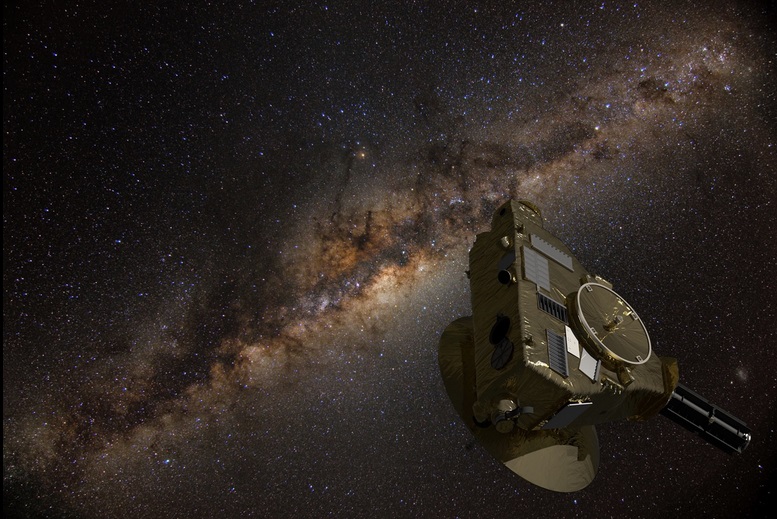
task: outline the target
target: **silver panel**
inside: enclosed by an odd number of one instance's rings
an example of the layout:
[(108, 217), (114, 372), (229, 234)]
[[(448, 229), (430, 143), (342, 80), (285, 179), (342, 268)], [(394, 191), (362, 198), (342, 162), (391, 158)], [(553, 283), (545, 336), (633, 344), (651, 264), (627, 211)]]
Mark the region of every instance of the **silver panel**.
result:
[(591, 356), (583, 347), (581, 351), (579, 370), (589, 377), (594, 382), (598, 381), (600, 361)]
[(574, 271), (573, 266), (572, 257), (558, 249), (553, 245), (533, 233), (531, 236), (531, 243), (533, 247), (569, 270)]
[(533, 282), (547, 291), (550, 291), (550, 285), (548, 265), (548, 261), (542, 256), (528, 247), (523, 246), (524, 270), (524, 277), (528, 280)]
[(566, 325), (565, 330), (565, 334), (568, 354), (569, 353), (576, 357), (580, 358), (580, 350), (579, 341), (570, 327)]

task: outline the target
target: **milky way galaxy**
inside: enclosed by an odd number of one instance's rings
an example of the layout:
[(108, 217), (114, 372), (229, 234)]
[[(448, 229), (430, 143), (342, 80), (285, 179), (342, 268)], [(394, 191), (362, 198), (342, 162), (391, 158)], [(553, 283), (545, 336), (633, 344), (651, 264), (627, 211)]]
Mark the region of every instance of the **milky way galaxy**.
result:
[[(588, 2), (413, 3), (209, 6), (198, 2), (166, 7), (43, 4), (4, 7), (4, 189), (3, 469), (5, 514), (22, 517), (472, 517), (551, 513), (557, 516), (756, 516), (774, 496), (777, 385), (774, 377), (777, 306), (772, 295), (777, 257), (777, 125), (774, 3), (657, 3)], [(477, 233), (487, 230), (494, 210), (509, 198), (529, 199), (542, 209), (546, 228), (566, 242), (587, 269), (607, 279), (641, 312), (659, 354), (678, 357), (682, 382), (744, 420), (753, 429), (754, 442), (742, 456), (728, 457), (661, 417), (643, 424), (615, 423), (598, 427), (603, 453), (598, 477), (583, 491), (563, 496), (528, 485), (476, 445), (449, 402), (437, 369), (437, 341), (447, 323), (470, 312), (467, 255)]]

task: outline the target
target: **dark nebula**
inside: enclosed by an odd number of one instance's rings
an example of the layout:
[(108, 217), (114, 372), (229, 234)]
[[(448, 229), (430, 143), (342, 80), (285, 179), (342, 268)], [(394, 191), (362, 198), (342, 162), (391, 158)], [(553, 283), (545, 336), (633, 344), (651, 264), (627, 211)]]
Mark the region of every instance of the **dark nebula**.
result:
[[(777, 112), (774, 2), (596, 2), (388, 2), (224, 4), (25, 3), (4, 6), (3, 199), (4, 278), (3, 377), (4, 514), (11, 517), (470, 517), (525, 515), (599, 517), (764, 516), (775, 491), (777, 305), (774, 296), (777, 261)], [(682, 382), (743, 419), (754, 431), (753, 443), (742, 456), (728, 457), (661, 417), (643, 424), (615, 423), (599, 427), (603, 456), (598, 477), (581, 493), (558, 495), (529, 485), (488, 456), (459, 421), (437, 372), (437, 340), (448, 322), (470, 313), (466, 255), (477, 233), (488, 229), (494, 209), (510, 197), (531, 200), (542, 209), (547, 228), (567, 243), (587, 268), (610, 280), (646, 319), (657, 353), (678, 357)]]

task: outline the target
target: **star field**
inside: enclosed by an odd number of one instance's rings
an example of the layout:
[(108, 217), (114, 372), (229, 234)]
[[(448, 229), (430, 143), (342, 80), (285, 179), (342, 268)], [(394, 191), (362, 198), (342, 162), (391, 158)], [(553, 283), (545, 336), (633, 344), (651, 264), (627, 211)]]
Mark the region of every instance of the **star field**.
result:
[[(777, 262), (777, 128), (774, 3), (596, 2), (314, 3), (297, 7), (282, 2), (221, 6), (198, 2), (174, 6), (55, 3), (4, 6), (3, 137), (3, 448), (4, 514), (13, 517), (473, 517), (538, 513), (557, 516), (760, 516), (774, 496), (777, 309), (772, 293)], [(681, 382), (747, 422), (754, 442), (741, 456), (727, 456), (661, 417), (643, 424), (611, 423), (597, 428), (602, 447), (599, 474), (587, 489), (567, 496), (535, 488), (498, 464), (474, 441), (448, 400), (436, 364), (438, 336), (450, 321), (470, 313), (466, 252), (501, 203), (511, 197), (531, 200), (541, 208), (547, 228), (567, 243), (584, 266), (608, 279), (643, 316), (658, 354), (678, 357)]]

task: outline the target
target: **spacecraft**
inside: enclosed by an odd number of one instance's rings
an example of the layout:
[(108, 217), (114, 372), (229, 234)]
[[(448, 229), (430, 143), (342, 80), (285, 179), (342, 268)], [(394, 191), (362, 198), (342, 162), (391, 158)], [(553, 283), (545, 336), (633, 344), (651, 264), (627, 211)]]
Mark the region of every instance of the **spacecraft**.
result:
[(599, 446), (595, 425), (621, 419), (643, 421), (661, 413), (727, 453), (741, 453), (750, 442), (750, 431), (743, 422), (679, 383), (678, 361), (655, 354), (647, 329), (639, 314), (606, 280), (587, 271), (561, 241), (544, 229), (540, 210), (530, 202), (509, 200), (495, 211), (490, 231), (478, 234), (469, 256), (472, 315), (453, 321), (441, 335), (438, 358), (444, 385), (456, 410), (481, 445), (508, 468), (533, 484), (553, 491), (570, 492), (584, 488), (595, 478), (599, 462)]

